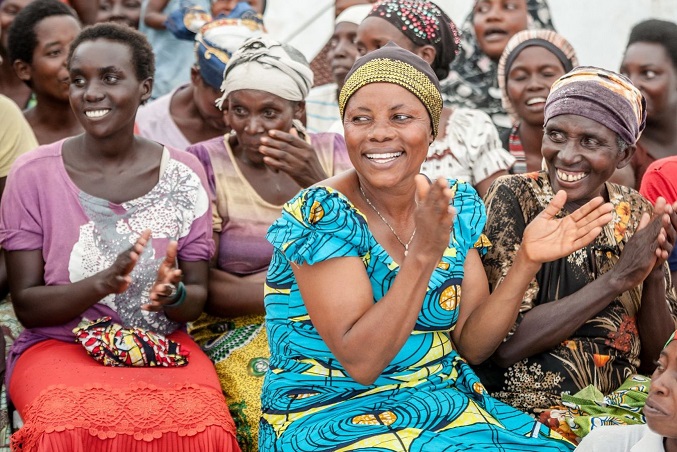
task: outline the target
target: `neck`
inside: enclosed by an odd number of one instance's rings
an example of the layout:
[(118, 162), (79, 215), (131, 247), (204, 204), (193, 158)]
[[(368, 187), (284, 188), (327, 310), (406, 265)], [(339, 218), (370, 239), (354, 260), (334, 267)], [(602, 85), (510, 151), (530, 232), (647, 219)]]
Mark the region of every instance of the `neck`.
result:
[(519, 126), (518, 132), (525, 154), (530, 155), (541, 155), (541, 150), (543, 135), (543, 127), (522, 122)]
[(641, 136), (640, 141), (646, 141), (668, 146), (677, 143), (677, 121), (674, 116), (669, 120), (663, 119), (659, 119), (648, 124)]
[(664, 439), (664, 446), (665, 452), (677, 452), (677, 438), (673, 438), (667, 437), (665, 438)]
[(56, 129), (67, 128), (75, 126), (78, 122), (68, 101), (59, 100), (46, 96), (36, 95), (37, 104), (33, 109), (33, 113), (38, 121), (51, 129)]
[(391, 187), (384, 189), (374, 187), (362, 179), (358, 178), (358, 185), (363, 193), (364, 198), (373, 205), (376, 210), (383, 215), (398, 222), (407, 220), (412, 214), (416, 207), (416, 202), (415, 198), (416, 188), (415, 183), (412, 182), (409, 187)]
[(105, 161), (111, 164), (116, 162), (121, 163), (127, 161), (135, 155), (136, 151), (136, 138), (133, 133), (133, 125), (131, 129), (103, 138), (93, 137), (87, 133), (81, 134), (82, 151), (88, 154), (93, 161)]

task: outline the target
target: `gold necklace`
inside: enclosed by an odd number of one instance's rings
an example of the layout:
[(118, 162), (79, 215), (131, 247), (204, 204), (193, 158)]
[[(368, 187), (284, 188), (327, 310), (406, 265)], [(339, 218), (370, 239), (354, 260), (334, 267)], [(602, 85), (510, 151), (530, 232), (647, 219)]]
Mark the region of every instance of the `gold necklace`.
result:
[(408, 254), (408, 248), (412, 241), (416, 233), (416, 226), (410, 238), (407, 243), (403, 242), (393, 228), (375, 206), (368, 198), (360, 183), (359, 188), (361, 193), (365, 200), (368, 204), (375, 212), (385, 224), (391, 231), (397, 240), (405, 249), (404, 254), (406, 257)]

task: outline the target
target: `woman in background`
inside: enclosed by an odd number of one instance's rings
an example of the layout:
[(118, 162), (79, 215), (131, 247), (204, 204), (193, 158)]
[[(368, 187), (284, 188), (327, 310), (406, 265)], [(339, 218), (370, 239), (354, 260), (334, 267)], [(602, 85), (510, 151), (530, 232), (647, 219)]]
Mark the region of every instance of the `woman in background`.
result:
[(461, 52), (451, 67), (451, 72), (448, 78), (441, 83), (445, 104), (455, 105), (482, 110), (489, 115), (500, 133), (512, 126), (510, 119), (501, 104), (501, 94), (498, 86), (497, 71), (498, 61), (510, 38), (518, 32), (527, 29), (554, 29), (546, 0), (476, 0), (473, 8), (461, 27)]
[(523, 30), (513, 36), (508, 43), (499, 61), (498, 70), (498, 83), (501, 90), (503, 107), (513, 122), (512, 129), (504, 131), (501, 137), (503, 146), (516, 160), (510, 172), (515, 174), (538, 171), (542, 168), (541, 144), (543, 139), (544, 107), (552, 83), (579, 64), (574, 49), (562, 36), (551, 30), (536, 30)]

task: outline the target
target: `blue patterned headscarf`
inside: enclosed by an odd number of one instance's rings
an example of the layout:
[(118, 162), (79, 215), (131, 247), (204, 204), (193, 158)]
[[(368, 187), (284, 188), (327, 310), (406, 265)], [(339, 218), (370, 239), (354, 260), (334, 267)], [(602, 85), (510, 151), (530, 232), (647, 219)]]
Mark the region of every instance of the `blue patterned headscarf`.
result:
[(222, 84), (224, 71), (233, 54), (244, 42), (250, 38), (262, 36), (266, 33), (262, 23), (247, 19), (218, 19), (203, 26), (195, 38), (196, 44), (195, 48), (198, 68), (201, 76), (208, 85), (218, 90)]

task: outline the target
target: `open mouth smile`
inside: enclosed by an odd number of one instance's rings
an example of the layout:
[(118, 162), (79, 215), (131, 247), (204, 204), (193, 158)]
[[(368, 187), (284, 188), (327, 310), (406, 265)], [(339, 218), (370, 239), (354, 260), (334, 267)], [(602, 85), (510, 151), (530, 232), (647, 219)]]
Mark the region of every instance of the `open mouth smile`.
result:
[(382, 164), (392, 162), (403, 154), (403, 152), (393, 152), (391, 153), (379, 153), (365, 154), (366, 158), (374, 162)]
[(576, 182), (586, 177), (588, 173), (582, 172), (578, 172), (564, 171), (557, 168), (556, 173), (558, 179), (567, 182)]
[(97, 110), (85, 111), (85, 114), (88, 118), (92, 119), (96, 119), (100, 118), (104, 116), (110, 112), (110, 109), (99, 109), (101, 110)]

